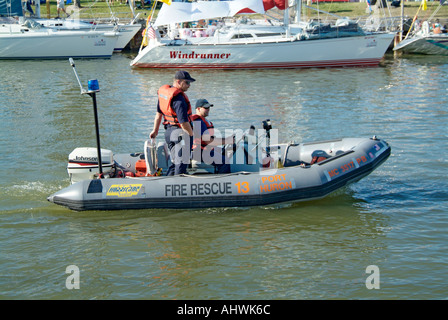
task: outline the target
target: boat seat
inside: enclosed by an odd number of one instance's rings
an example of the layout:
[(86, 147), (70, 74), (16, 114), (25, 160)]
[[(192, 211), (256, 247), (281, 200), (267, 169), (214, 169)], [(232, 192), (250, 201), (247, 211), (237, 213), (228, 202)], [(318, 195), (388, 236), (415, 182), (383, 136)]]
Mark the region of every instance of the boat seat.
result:
[(158, 167), (163, 169), (164, 173), (168, 169), (171, 164), (170, 155), (167, 145), (163, 142), (159, 142), (157, 146), (157, 161)]
[(312, 161), (311, 159), (310, 165), (317, 163), (318, 163), (327, 159), (331, 157), (331, 156), (326, 153), (325, 151), (321, 150), (315, 150), (311, 155), (312, 157)]
[(283, 167), (287, 167), (296, 166), (303, 164), (308, 164), (300, 159), (301, 148), (300, 144), (291, 143), (287, 145), (281, 158)]
[(284, 167), (288, 167), (302, 165), (312, 165), (318, 163), (327, 159), (331, 157), (328, 153), (323, 150), (316, 150), (306, 157), (307, 159), (303, 159), (301, 152), (301, 148), (300, 144), (289, 144), (285, 149), (284, 153), (282, 157), (282, 163)]

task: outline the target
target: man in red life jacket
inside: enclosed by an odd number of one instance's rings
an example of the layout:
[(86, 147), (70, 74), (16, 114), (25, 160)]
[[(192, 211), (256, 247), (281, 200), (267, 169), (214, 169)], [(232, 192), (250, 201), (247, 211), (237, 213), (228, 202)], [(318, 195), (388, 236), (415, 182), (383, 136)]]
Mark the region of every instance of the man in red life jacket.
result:
[(227, 138), (216, 138), (214, 135), (214, 127), (212, 123), (206, 119), (210, 111), (210, 107), (214, 106), (205, 99), (199, 99), (196, 103), (196, 114), (192, 115), (194, 133), (193, 148), (193, 159), (198, 160), (205, 163), (215, 165), (215, 173), (230, 173), (230, 164), (228, 164), (222, 148), (217, 147), (226, 144), (232, 144), (234, 141), (234, 135), (230, 136)]
[(168, 170), (167, 175), (175, 175), (187, 173), (187, 168), (190, 160), (193, 132), (191, 124), (191, 118), (192, 112), (189, 100), (185, 93), (190, 88), (190, 83), (195, 81), (188, 72), (179, 69), (175, 75), (173, 85), (164, 85), (158, 89), (158, 102), (156, 115), (154, 121), (154, 126), (153, 130), (150, 134), (150, 138), (154, 139), (157, 135), (163, 117), (164, 121), (165, 135), (166, 142), (170, 151), (171, 160), (172, 164)]

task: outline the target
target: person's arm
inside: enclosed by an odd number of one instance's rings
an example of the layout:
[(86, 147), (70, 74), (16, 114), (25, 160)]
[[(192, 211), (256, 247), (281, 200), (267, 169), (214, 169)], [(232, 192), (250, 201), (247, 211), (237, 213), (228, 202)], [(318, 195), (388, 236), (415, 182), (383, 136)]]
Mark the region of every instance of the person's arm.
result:
[(173, 99), (172, 103), (172, 107), (177, 116), (180, 125), (182, 130), (189, 134), (189, 136), (193, 136), (193, 130), (191, 126), (190, 121), (188, 114), (188, 107), (187, 103), (182, 95), (178, 95)]
[(181, 129), (189, 134), (189, 136), (193, 136), (193, 130), (189, 122), (182, 122), (184, 123), (180, 123)]
[(156, 137), (158, 134), (159, 129), (162, 119), (163, 115), (161, 113), (157, 112), (156, 111), (156, 115), (154, 119), (154, 125), (153, 130), (150, 134), (149, 137), (152, 139), (156, 138)]

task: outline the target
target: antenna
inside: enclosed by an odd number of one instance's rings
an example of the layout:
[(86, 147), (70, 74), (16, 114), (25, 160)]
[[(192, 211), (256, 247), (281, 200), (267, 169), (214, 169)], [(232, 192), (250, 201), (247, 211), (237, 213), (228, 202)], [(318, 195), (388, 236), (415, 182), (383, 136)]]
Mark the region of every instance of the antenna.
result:
[(84, 90), (81, 83), (75, 68), (75, 64), (73, 58), (69, 58), (70, 65), (72, 66), (81, 90), (81, 94), (87, 94), (92, 97), (94, 113), (96, 134), (97, 150), (98, 164), (100, 176), (101, 178), (103, 175), (101, 152), (100, 141), (99, 128), (96, 97), (96, 92), (99, 92), (99, 87), (98, 80), (88, 80), (88, 91)]
[(76, 70), (75, 65), (73, 58), (69, 58), (70, 65), (72, 66), (74, 73), (79, 84), (81, 90), (81, 94), (87, 93), (86, 92), (83, 88), (78, 75)]

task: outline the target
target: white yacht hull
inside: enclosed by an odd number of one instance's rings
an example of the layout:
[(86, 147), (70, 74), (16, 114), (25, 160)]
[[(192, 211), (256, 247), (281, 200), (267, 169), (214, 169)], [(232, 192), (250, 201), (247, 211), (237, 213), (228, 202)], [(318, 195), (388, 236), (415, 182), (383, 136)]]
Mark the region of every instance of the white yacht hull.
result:
[(114, 52), (121, 52), (133, 38), (140, 30), (143, 26), (140, 24), (122, 24), (106, 23), (92, 24), (84, 21), (67, 19), (66, 20), (44, 19), (37, 19), (36, 21), (46, 27), (54, 29), (63, 30), (69, 30), (73, 31), (77, 30), (82, 31), (87, 31), (91, 30), (93, 31), (112, 32), (117, 31), (119, 32), (119, 36), (115, 45)]
[(393, 50), (396, 51), (401, 51), (409, 53), (413, 53), (431, 55), (448, 55), (448, 34), (444, 33), (445, 34), (433, 34), (422, 36), (416, 36), (402, 41), (395, 46)]
[(61, 31), (53, 30), (14, 32), (4, 25), (0, 31), (0, 59), (55, 59), (72, 57), (73, 58), (110, 58), (115, 47), (118, 37), (118, 33), (114, 32), (88, 31)]
[(376, 34), (324, 39), (306, 40), (287, 40), (272, 42), (245, 43), (243, 38), (237, 43), (226, 43), (192, 44), (179, 45), (172, 41), (167, 43), (154, 42), (143, 49), (131, 63), (131, 66), (146, 68), (216, 68), (220, 69), (259, 68), (296, 68), (319, 67), (368, 66), (377, 66), (392, 41), (394, 34), (390, 33), (380, 33)]

